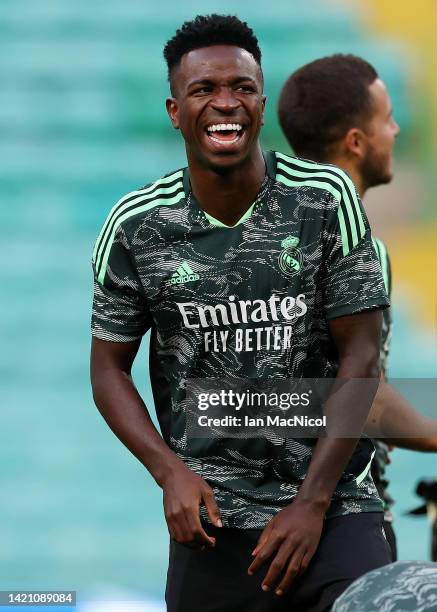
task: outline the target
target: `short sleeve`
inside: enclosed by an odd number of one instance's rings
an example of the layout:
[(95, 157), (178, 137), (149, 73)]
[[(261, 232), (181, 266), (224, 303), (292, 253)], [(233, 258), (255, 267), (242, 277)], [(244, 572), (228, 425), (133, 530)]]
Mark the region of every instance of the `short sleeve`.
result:
[(383, 241), (375, 237), (372, 237), (372, 241), (375, 249), (376, 254), (380, 263), (385, 287), (389, 298), (391, 298), (392, 283), (392, 279), (391, 264), (387, 249)]
[[(388, 370), (388, 365), (393, 325), (390, 307), (383, 312), (383, 322), (381, 338), (380, 359), (380, 366), (385, 375), (387, 376)], [(375, 250), (381, 265), (385, 288), (388, 294), (389, 298), (391, 298), (392, 281), (391, 264), (387, 249), (383, 241), (374, 237), (372, 239)]]
[(350, 179), (344, 182), (340, 200), (336, 206), (330, 210), (325, 229), (325, 266), (323, 282), (325, 315), (329, 319), (357, 313), (368, 309), (387, 308), (390, 304), (385, 286), (380, 263), (373, 245), (369, 223), (363, 207)]
[(91, 327), (92, 335), (103, 340), (125, 342), (139, 339), (151, 326), (151, 317), (129, 244), (121, 225), (114, 234), (112, 241), (105, 239), (105, 234), (101, 233), (93, 253), (94, 292)]

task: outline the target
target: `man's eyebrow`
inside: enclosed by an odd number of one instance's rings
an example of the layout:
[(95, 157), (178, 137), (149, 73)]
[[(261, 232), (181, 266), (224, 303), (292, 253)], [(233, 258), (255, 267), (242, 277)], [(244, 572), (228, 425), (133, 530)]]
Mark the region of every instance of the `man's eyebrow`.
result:
[[(198, 85), (214, 85), (215, 81), (207, 77), (203, 78), (197, 79), (188, 83), (188, 87), (192, 87)], [(252, 77), (248, 76), (240, 76), (230, 80), (231, 84), (236, 84), (242, 82), (249, 81), (256, 84), (256, 80)]]
[(245, 81), (250, 81), (254, 83), (256, 83), (256, 81), (253, 77), (247, 76), (240, 76), (233, 80), (233, 84)]
[(213, 84), (213, 82), (212, 80), (207, 78), (202, 78), (204, 79), (198, 79), (191, 81), (188, 83), (188, 87), (191, 87), (197, 85)]

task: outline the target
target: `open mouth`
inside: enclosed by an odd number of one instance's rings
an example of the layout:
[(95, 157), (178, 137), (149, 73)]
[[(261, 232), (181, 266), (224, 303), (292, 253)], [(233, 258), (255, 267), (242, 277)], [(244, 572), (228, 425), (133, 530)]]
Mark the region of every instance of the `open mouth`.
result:
[(244, 131), (242, 125), (238, 123), (223, 123), (219, 124), (214, 124), (210, 125), (206, 128), (206, 132), (209, 138), (214, 142), (219, 144), (228, 145), (236, 143), (241, 137)]

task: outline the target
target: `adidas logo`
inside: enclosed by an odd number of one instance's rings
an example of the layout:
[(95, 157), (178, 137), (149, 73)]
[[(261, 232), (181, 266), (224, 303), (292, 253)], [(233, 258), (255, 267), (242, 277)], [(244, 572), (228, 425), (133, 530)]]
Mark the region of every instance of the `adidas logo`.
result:
[(193, 272), (193, 271), (187, 262), (183, 262), (177, 269), (173, 274), (170, 280), (170, 284), (180, 284), (185, 283), (191, 281), (196, 281), (200, 279), (199, 274)]

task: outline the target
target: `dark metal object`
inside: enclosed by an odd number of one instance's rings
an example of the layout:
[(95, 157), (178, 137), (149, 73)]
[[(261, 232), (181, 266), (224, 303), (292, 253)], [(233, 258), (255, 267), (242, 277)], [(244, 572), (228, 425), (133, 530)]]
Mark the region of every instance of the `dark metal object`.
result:
[(420, 480), (416, 488), (416, 494), (425, 500), (425, 504), (413, 509), (405, 514), (413, 516), (427, 515), (431, 522), (431, 527), (432, 531), (431, 536), (431, 561), (437, 561), (437, 480)]

